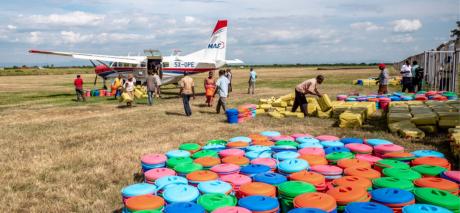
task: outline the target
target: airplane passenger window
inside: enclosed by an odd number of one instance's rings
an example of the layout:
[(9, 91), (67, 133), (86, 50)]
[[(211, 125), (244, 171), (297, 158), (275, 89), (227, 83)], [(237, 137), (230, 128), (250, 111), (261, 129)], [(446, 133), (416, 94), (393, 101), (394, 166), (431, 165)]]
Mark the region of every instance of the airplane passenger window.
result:
[(169, 62), (163, 62), (163, 65), (161, 66), (165, 67), (169, 67)]

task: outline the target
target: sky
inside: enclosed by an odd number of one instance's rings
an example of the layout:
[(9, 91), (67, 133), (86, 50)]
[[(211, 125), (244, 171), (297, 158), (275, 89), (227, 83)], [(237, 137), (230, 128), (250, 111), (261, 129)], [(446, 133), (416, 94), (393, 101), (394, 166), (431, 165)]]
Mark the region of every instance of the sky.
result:
[(117, 55), (134, 55), (143, 54), (144, 49), (158, 49), (165, 55), (169, 55), (173, 49), (179, 49), (185, 54), (205, 48), (217, 19), (228, 19), (227, 59), (240, 59), (249, 64), (318, 63), (373, 63), (398, 61), (408, 56), (431, 49), (448, 40), (456, 21), (460, 19), (460, 0), (306, 0), (138, 0), (134, 1), (120, 0), (17, 0), (13, 1), (1, 0), (2, 8), (0, 15), (0, 66), (25, 65), (90, 65), (90, 61), (82, 61), (64, 57), (31, 55), (26, 51), (33, 49), (63, 51)]

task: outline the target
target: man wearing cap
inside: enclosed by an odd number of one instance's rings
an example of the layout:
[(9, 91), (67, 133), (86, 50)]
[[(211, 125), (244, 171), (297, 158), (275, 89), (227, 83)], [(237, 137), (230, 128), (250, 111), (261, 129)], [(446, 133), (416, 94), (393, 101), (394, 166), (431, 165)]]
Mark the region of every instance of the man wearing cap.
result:
[(310, 94), (311, 95), (315, 95), (319, 97), (321, 97), (321, 95), (317, 89), (317, 85), (322, 83), (324, 81), (324, 77), (323, 75), (319, 75), (315, 78), (309, 79), (296, 86), (295, 91), (295, 98), (294, 103), (292, 107), (292, 112), (296, 112), (298, 107), (300, 106), (301, 111), (303, 112), (306, 117), (307, 115), (307, 105), (308, 103), (306, 99), (306, 95)]
[(379, 66), (380, 74), (377, 80), (377, 84), (379, 84), (378, 94), (380, 95), (389, 93), (388, 92), (388, 88), (389, 76), (388, 70), (386, 68), (385, 64), (380, 64)]

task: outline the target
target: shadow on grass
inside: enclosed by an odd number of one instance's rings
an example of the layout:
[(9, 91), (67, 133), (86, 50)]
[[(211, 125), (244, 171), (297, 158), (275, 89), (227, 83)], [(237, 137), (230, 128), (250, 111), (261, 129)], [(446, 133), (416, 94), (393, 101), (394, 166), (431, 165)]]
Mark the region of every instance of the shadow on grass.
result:
[(187, 117), (184, 113), (175, 112), (167, 111), (166, 110), (165, 114), (168, 115), (178, 116)]

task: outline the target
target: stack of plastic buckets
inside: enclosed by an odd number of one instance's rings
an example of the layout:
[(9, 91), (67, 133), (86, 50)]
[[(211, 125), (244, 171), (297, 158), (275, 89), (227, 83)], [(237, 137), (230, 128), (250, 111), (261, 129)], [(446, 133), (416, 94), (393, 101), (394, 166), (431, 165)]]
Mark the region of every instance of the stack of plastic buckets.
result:
[(371, 192), (372, 197), (372, 201), (379, 203), (391, 208), (395, 212), (402, 212), (403, 207), (411, 205), (415, 203), (415, 199), (413, 194), (411, 192), (404, 190), (392, 188), (384, 188), (380, 189), (376, 189)]
[(141, 162), (142, 170), (145, 172), (151, 169), (165, 167), (165, 164), (167, 160), (167, 158), (165, 155), (161, 154), (147, 154), (149, 155), (145, 155), (141, 158)]
[(212, 193), (210, 194), (205, 194), (199, 197), (197, 201), (197, 203), (203, 207), (207, 212), (212, 212), (217, 209), (219, 208), (231, 206), (236, 206), (237, 202), (237, 199), (232, 195), (222, 194), (216, 193)]
[(275, 198), (267, 196), (260, 196), (256, 195), (258, 196), (250, 196), (243, 198), (242, 198), (238, 201), (238, 205), (244, 208), (249, 210), (254, 213), (275, 213), (279, 212), (279, 207), (278, 200)]
[(420, 203), (429, 204), (445, 208), (455, 213), (456, 213), (460, 212), (460, 199), (458, 196), (454, 195), (447, 191), (437, 189), (433, 188), (417, 188), (412, 192), (415, 196), (417, 203)]
[(238, 193), (236, 193), (236, 197), (241, 198), (254, 195), (259, 195), (263, 196), (276, 197), (276, 187), (272, 185), (264, 183), (256, 182), (249, 182), (251, 183), (247, 183), (240, 186)]
[(123, 213), (140, 212), (161, 212), (165, 203), (164, 199), (158, 196), (152, 195), (140, 195), (142, 196), (137, 196), (129, 198), (125, 201), (125, 208), (123, 209)]
[(390, 213), (394, 213), (392, 209), (384, 205), (372, 202), (355, 202), (347, 205), (344, 210), (344, 213)]
[(282, 212), (286, 212), (292, 209), (293, 207), (293, 199), (297, 196), (301, 194), (315, 192), (316, 190), (315, 186), (311, 184), (299, 181), (288, 181), (283, 183), (278, 186), (278, 196), (280, 203)]
[(195, 203), (191, 202), (178, 202), (180, 203), (175, 203), (167, 205), (164, 209), (164, 213), (185, 213), (183, 212), (192, 213), (205, 213), (205, 209), (201, 206)]
[(231, 108), (233, 109), (227, 109), (226, 112), (227, 119), (228, 123), (235, 124), (239, 123), (238, 122), (238, 115), (239, 113), (237, 109)]
[(252, 182), (251, 178), (247, 176), (240, 174), (230, 174), (232, 175), (227, 175), (220, 177), (221, 180), (229, 183), (232, 185), (233, 191), (235, 194), (239, 192), (240, 187), (245, 184)]
[(327, 191), (327, 194), (333, 197), (336, 201), (338, 208), (339, 211), (343, 211), (346, 205), (353, 202), (367, 202), (370, 200), (370, 196), (366, 189), (362, 187), (354, 186), (338, 186)]
[(325, 211), (329, 213), (337, 213), (337, 204), (335, 198), (330, 195), (323, 193), (318, 192), (314, 192), (312, 193), (308, 193), (302, 194), (294, 198), (293, 202), (293, 206), (296, 208), (317, 208)]

